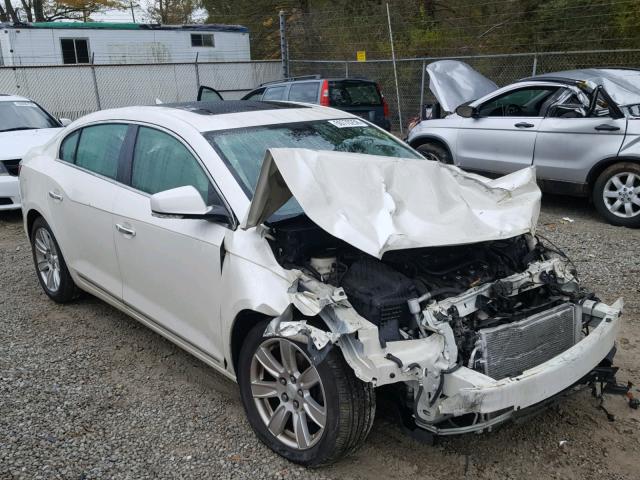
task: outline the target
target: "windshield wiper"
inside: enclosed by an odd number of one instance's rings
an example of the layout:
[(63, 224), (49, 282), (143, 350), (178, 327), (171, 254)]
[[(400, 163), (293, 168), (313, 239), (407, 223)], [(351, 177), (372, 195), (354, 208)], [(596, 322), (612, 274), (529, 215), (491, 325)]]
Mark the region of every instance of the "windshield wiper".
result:
[(37, 127), (33, 127), (23, 126), (21, 127), (17, 127), (1, 130), (0, 129), (0, 133), (8, 132), (13, 131), (23, 130), (40, 129)]

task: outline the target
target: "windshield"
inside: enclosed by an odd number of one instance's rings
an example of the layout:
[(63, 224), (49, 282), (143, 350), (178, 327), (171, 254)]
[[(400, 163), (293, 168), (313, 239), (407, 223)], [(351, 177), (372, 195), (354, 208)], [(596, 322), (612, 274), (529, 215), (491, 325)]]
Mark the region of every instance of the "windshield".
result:
[[(358, 119), (333, 120), (262, 126), (203, 133), (205, 137), (221, 156), (249, 197), (253, 198), (258, 178), (267, 148), (305, 148), (324, 151), (337, 151), (413, 159), (423, 159), (418, 154), (390, 134), (373, 127)], [(301, 207), (292, 199), (269, 219), (275, 221), (302, 213)]]
[(28, 101), (0, 101), (0, 132), (34, 129), (59, 128), (60, 124), (52, 117), (44, 111), (35, 103)]

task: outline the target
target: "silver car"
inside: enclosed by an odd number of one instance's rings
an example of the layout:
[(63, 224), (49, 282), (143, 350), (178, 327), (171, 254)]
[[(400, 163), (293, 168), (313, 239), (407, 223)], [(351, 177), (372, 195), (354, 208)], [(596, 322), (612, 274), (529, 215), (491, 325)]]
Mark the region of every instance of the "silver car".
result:
[(407, 142), (428, 158), (448, 163), (489, 176), (503, 175), (531, 165), (535, 166), (539, 185), (546, 192), (590, 197), (599, 213), (612, 225), (640, 227), (640, 71), (628, 69), (590, 69), (556, 72), (523, 79), (501, 89), (463, 62), (446, 60), (432, 63), (427, 67), (431, 90), (438, 102), (409, 133)]

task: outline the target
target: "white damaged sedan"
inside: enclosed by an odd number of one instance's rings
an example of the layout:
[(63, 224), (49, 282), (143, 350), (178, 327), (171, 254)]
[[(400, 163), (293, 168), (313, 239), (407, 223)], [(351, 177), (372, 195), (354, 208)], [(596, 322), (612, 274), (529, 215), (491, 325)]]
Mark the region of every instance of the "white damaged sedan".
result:
[(383, 130), (344, 112), (322, 107), (272, 102), (227, 102), (135, 107), (103, 111), (86, 116), (24, 159), (20, 178), (25, 226), (42, 289), (56, 302), (72, 301), (79, 289), (99, 297), (179, 345), (221, 373), (238, 381), (247, 417), (257, 436), (278, 454), (303, 465), (320, 465), (335, 461), (363, 444), (375, 417), (375, 388), (387, 384), (397, 389), (398, 407), (409, 424), (437, 435), (479, 432), (545, 404), (577, 385), (613, 378), (612, 360), (623, 301), (608, 306), (582, 287), (570, 262), (555, 248), (549, 248), (534, 235), (541, 197), (531, 168), (494, 180), (463, 172), (456, 167), (430, 162)]

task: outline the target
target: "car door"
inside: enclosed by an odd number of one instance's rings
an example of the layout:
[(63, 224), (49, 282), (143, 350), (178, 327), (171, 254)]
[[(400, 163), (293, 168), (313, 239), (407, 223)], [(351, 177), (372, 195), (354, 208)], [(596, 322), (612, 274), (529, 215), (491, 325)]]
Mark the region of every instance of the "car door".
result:
[[(580, 94), (568, 94), (560, 104), (566, 106), (576, 106), (575, 110), (568, 108), (563, 109), (551, 108), (548, 115), (542, 120), (538, 132), (534, 155), (534, 162), (538, 178), (547, 181), (558, 182), (558, 186), (568, 183), (582, 185), (586, 184), (588, 174), (592, 167), (602, 159), (613, 157), (617, 155), (621, 147), (626, 133), (627, 121), (626, 117), (614, 118), (613, 112), (606, 108), (607, 100), (600, 98), (601, 93), (597, 93), (596, 107), (592, 113), (588, 113), (588, 100), (579, 98)], [(553, 184), (548, 184), (549, 189), (553, 188)]]
[(198, 92), (197, 97), (197, 101), (204, 101), (213, 102), (224, 101), (221, 94), (216, 90), (210, 87), (204, 86), (200, 86)]
[(114, 216), (116, 235), (115, 244), (123, 280), (123, 298), (125, 302), (153, 322), (219, 361), (222, 357), (222, 344), (218, 334), (220, 315), (221, 249), (227, 227), (207, 220), (171, 218), (161, 218), (151, 214), (150, 195), (190, 184), (199, 191), (208, 205), (221, 204), (220, 197), (194, 152), (180, 139), (170, 132), (146, 126), (138, 126), (135, 144), (131, 150), (130, 188), (121, 188), (115, 201)]
[(542, 85), (538, 86), (524, 86), (500, 93), (475, 106), (473, 117), (463, 118), (459, 125), (456, 147), (456, 161), (459, 166), (466, 169), (502, 174), (507, 174), (532, 164), (537, 131), (543, 118), (541, 108), (558, 92), (559, 86)]
[(122, 283), (114, 243), (112, 209), (118, 188), (116, 183), (123, 147), (129, 126), (120, 122), (88, 126), (70, 133), (61, 143), (58, 161), (53, 163), (49, 176), (52, 180), (48, 194), (51, 222), (69, 267), (85, 281), (120, 300), (122, 293)]

